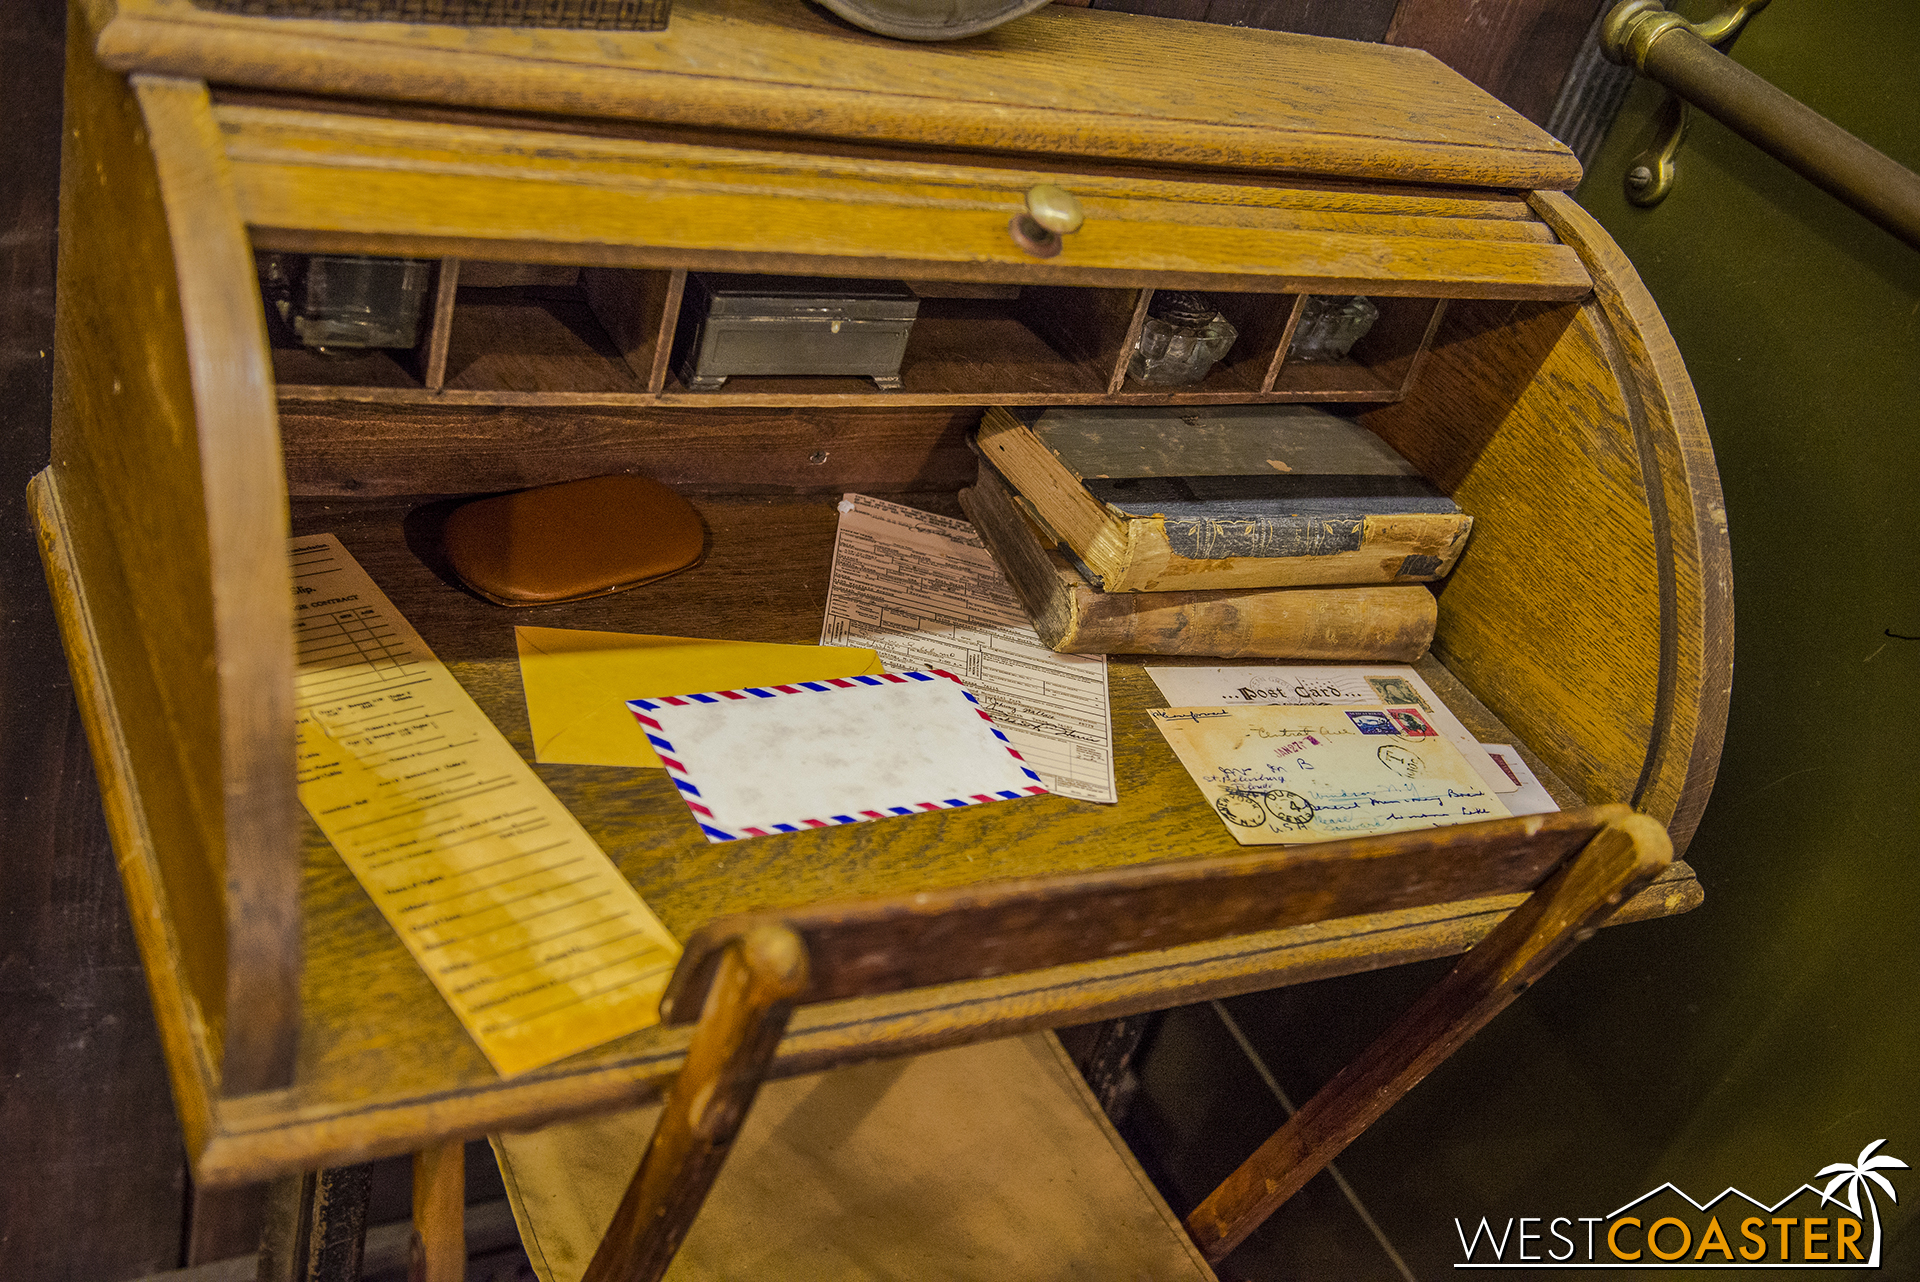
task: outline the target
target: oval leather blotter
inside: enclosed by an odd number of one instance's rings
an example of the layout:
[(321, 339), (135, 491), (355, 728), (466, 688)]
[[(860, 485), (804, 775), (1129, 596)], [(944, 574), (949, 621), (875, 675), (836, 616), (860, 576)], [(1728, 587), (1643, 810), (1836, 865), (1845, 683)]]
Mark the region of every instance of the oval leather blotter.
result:
[(612, 475), (560, 483), (475, 501), (454, 510), (444, 526), (444, 550), (455, 573), (467, 586), (490, 601), (507, 606), (529, 606), (571, 601), (607, 594), (653, 581), (697, 563), (703, 551), (703, 524), (691, 505), (668, 487), (642, 476)]

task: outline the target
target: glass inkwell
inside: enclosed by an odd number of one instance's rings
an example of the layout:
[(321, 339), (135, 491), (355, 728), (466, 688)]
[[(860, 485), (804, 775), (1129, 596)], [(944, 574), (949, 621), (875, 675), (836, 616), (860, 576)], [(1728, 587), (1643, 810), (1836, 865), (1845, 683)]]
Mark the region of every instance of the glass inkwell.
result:
[(1379, 315), (1378, 308), (1365, 296), (1310, 296), (1306, 301), (1293, 335), (1286, 360), (1315, 363), (1331, 363), (1346, 360), (1352, 347), (1371, 330)]
[(1192, 384), (1200, 381), (1231, 347), (1237, 336), (1236, 328), (1214, 307), (1208, 295), (1187, 291), (1156, 291), (1152, 296), (1139, 339), (1128, 365), (1129, 376), (1146, 384), (1164, 386)]

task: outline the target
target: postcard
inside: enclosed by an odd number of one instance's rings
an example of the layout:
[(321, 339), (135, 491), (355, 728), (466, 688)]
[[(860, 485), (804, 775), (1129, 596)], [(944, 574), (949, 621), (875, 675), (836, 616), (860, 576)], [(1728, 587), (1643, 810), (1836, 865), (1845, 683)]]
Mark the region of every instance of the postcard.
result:
[(1502, 771), (1411, 665), (1387, 663), (1363, 664), (1270, 663), (1214, 667), (1148, 666), (1147, 671), (1171, 706), (1213, 705), (1218, 706), (1384, 704), (1418, 710), (1473, 765), (1484, 783), (1502, 794), (1519, 788), (1509, 773)]
[(1149, 710), (1150, 715), (1235, 839), (1242, 844), (1286, 844), (1340, 839), (1506, 817), (1510, 812), (1422, 708), (1268, 705), (1231, 708), (1211, 706)]
[(712, 843), (801, 831), (1043, 795), (1049, 790), (958, 678), (942, 670), (848, 677), (628, 702), (701, 829)]

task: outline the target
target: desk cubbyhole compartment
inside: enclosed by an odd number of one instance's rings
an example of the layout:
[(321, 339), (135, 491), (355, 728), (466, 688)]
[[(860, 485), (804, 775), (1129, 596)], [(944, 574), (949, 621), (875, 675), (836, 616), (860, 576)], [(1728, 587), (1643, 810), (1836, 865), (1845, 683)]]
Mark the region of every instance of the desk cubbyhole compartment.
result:
[(1310, 295), (1296, 295), (1268, 391), (1293, 397), (1332, 401), (1392, 401), (1404, 398), (1412, 388), (1420, 364), (1444, 315), (1446, 299), (1369, 296), (1380, 314), (1370, 330), (1355, 343), (1345, 360), (1325, 362), (1294, 359), (1289, 350)]
[(679, 271), (582, 268), (575, 266), (448, 259), (433, 260), (426, 301), (413, 348), (345, 348), (321, 351), (305, 346), (268, 300), (266, 310), (276, 379), (282, 398), (296, 401), (413, 399), (438, 393), (544, 395), (642, 394), (657, 390), (664, 374), (665, 350), (685, 273)]
[(543, 394), (645, 393), (656, 362), (661, 327), (681, 273), (461, 262), (450, 315), (436, 307), (435, 325), (446, 324), (444, 380), (434, 388), (453, 392)]
[(1129, 373), (1129, 365), (1152, 309), (1153, 291), (1142, 291), (1141, 305), (1115, 371), (1113, 388), (1118, 398), (1125, 401), (1205, 403), (1248, 400), (1263, 394), (1294, 309), (1292, 295), (1207, 291), (1205, 296), (1237, 333), (1227, 352), (1195, 384), (1153, 385)]
[(883, 405), (896, 396), (933, 404), (993, 403), (1029, 399), (1057, 402), (1100, 399), (1108, 394), (1112, 372), (1142, 291), (1130, 288), (1076, 288), (907, 280), (918, 301), (899, 369), (900, 389), (882, 392), (871, 378), (847, 375), (735, 375), (713, 391), (693, 391), (686, 386), (682, 371), (698, 322), (684, 307), (662, 391), (675, 403), (684, 405), (873, 403)]

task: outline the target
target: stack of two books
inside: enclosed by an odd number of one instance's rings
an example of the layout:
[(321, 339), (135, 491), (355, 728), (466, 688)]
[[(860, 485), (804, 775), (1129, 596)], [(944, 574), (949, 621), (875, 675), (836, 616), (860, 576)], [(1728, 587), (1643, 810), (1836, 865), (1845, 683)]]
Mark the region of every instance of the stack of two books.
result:
[(978, 482), (960, 500), (1050, 647), (1060, 651), (1411, 662), (1429, 649), (1438, 613), (1430, 584), (1449, 573), (1464, 548), (1473, 520), (1373, 433), (1337, 415), (1305, 405), (1204, 408), (1054, 408), (1030, 419), (999, 407), (988, 409), (974, 442), (982, 461)]

